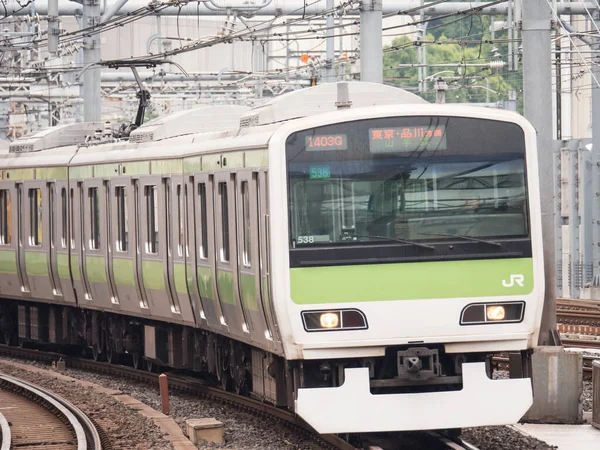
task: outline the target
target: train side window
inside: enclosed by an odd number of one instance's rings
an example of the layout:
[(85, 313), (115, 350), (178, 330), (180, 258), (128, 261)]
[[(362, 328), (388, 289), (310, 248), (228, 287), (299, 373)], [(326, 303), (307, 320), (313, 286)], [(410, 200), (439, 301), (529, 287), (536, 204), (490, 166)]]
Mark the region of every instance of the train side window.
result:
[(118, 186), (115, 191), (115, 195), (117, 200), (117, 236), (116, 249), (120, 252), (128, 252), (128, 220), (127, 197), (126, 187), (122, 186)]
[(88, 189), (88, 193), (90, 208), (90, 235), (89, 248), (93, 250), (98, 250), (100, 247), (100, 207), (98, 199), (98, 188), (94, 187)]
[(55, 225), (55, 188), (54, 184), (50, 184), (48, 194), (49, 192), (49, 231), (50, 245), (53, 249), (55, 245), (55, 237), (54, 235), (56, 226)]
[(221, 238), (221, 249), (220, 253), (221, 261), (226, 263), (230, 261), (229, 229), (229, 221), (228, 198), (228, 191), (226, 182), (219, 182), (219, 193), (221, 209), (221, 223), (222, 229)]
[(186, 257), (190, 257), (189, 247), (189, 243), (191, 239), (190, 236), (189, 226), (188, 213), (187, 215), (188, 209), (188, 186), (186, 183), (184, 186), (184, 193), (183, 212), (184, 210), (183, 218), (185, 226), (185, 251)]
[(249, 194), (249, 184), (247, 181), (243, 181), (241, 185), (242, 197), (242, 217), (243, 247), (242, 262), (244, 266), (251, 267), (251, 230)]
[(68, 233), (67, 232), (68, 215), (67, 210), (67, 195), (66, 188), (62, 188), (61, 191), (61, 248), (67, 248)]
[(177, 247), (179, 256), (183, 256), (184, 234), (184, 226), (183, 201), (182, 188), (181, 184), (177, 184), (177, 211), (178, 233), (178, 243)]
[(71, 243), (71, 247), (73, 250), (76, 248), (75, 237), (75, 222), (74, 215), (75, 217), (74, 210), (74, 190), (72, 187), (70, 190), (70, 229)]
[(158, 204), (157, 189), (156, 185), (149, 185), (144, 187), (144, 191), (146, 202), (146, 208), (147, 218), (146, 216), (147, 231), (146, 252), (149, 254), (158, 254), (158, 242), (159, 237), (158, 233), (159, 229), (158, 214)]
[(207, 217), (207, 209), (206, 186), (205, 182), (198, 185), (198, 191), (200, 206), (199, 210), (200, 212), (200, 216), (199, 221), (201, 229), (200, 230), (200, 241), (199, 250), (201, 259), (208, 259), (207, 244), (208, 235), (207, 228), (208, 224)]
[(38, 188), (28, 190), (30, 206), (30, 229), (29, 244), (32, 246), (42, 246), (42, 228), (43, 224), (42, 219), (42, 197), (41, 190)]
[(6, 190), (0, 190), (0, 245), (10, 245), (12, 238), (12, 212), (10, 196), (10, 191)]

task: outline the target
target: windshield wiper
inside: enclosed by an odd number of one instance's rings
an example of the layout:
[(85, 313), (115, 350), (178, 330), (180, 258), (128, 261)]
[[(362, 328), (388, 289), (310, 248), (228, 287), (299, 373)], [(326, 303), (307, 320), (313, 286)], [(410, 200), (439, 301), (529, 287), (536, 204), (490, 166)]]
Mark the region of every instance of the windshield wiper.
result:
[(435, 250), (435, 247), (430, 245), (418, 243), (413, 241), (392, 237), (373, 235), (362, 235), (352, 234), (351, 237), (361, 237), (384, 240), (393, 241), (405, 244), (413, 245), (415, 246), (432, 250)]
[(501, 247), (502, 245), (501, 243), (494, 241), (476, 238), (469, 236), (453, 234), (441, 233), (425, 233), (419, 232), (420, 235), (440, 236), (447, 237), (453, 237), (487, 244), (492, 245), (497, 247)]

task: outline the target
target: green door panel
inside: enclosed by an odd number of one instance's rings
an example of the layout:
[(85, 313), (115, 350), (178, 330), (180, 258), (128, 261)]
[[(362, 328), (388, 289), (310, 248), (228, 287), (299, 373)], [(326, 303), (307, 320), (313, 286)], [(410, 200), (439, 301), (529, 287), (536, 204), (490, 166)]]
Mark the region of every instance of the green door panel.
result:
[(198, 278), (200, 293), (201, 297), (208, 299), (215, 300), (216, 298), (213, 287), (212, 272), (211, 268), (205, 267), (198, 267), (197, 270)]
[(173, 267), (175, 282), (175, 288), (177, 293), (188, 294), (187, 287), (186, 272), (185, 268), (185, 264), (181, 263), (174, 263)]
[(16, 260), (17, 256), (15, 250), (4, 250), (0, 252), (0, 273), (9, 274), (17, 274), (17, 264)]
[(67, 254), (57, 254), (57, 258), (58, 272), (59, 278), (66, 279), (70, 279), (71, 275), (70, 273), (69, 262), (69, 255)]
[(81, 281), (80, 270), (80, 260), (78, 255), (72, 255), (70, 256), (71, 260), (72, 276), (74, 281)]
[(113, 272), (115, 283), (118, 285), (135, 288), (134, 270), (134, 265), (132, 260), (126, 259), (113, 258)]
[[(297, 304), (313, 304), (426, 299), (500, 296), (509, 295), (523, 295), (531, 293), (533, 289), (533, 263), (531, 258), (480, 260), (364, 265), (303, 268), (290, 269), (292, 301)], [(515, 282), (510, 288), (504, 285), (510, 283), (511, 275), (523, 275), (522, 286)]]
[(33, 276), (49, 276), (47, 256), (46, 253), (26, 252), (25, 254), (26, 270), (28, 275)]
[(256, 279), (254, 276), (246, 274), (240, 274), (240, 289), (242, 302), (246, 308), (252, 311), (258, 312), (259, 311), (257, 295), (256, 294)]
[(227, 272), (219, 271), (217, 280), (218, 286), (219, 298), (222, 303), (234, 305), (236, 304), (234, 289), (234, 284), (233, 275), (231, 272)]
[(107, 283), (106, 270), (106, 258), (103, 256), (86, 256), (86, 271), (89, 282), (94, 283)]
[(166, 291), (163, 268), (163, 263), (158, 261), (142, 261), (142, 270), (143, 282), (146, 289), (158, 290), (162, 291)]

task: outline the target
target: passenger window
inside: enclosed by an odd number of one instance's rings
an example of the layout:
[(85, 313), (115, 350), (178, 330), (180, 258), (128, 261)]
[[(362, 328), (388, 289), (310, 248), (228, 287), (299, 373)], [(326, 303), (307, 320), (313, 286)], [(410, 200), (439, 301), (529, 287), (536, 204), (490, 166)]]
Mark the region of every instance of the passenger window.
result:
[(147, 233), (146, 252), (150, 254), (158, 254), (158, 248), (158, 207), (157, 188), (155, 184), (150, 186), (145, 186), (144, 190), (146, 202), (146, 211), (147, 215), (146, 219), (147, 229)]
[(42, 198), (40, 189), (29, 189), (30, 215), (30, 229), (29, 244), (32, 246), (42, 246), (42, 228), (43, 224), (42, 219)]
[(177, 186), (177, 212), (178, 234), (178, 255), (183, 257), (184, 232), (184, 225), (183, 221), (184, 219), (183, 208), (183, 204), (182, 187), (179, 183)]
[(74, 215), (75, 217), (74, 208), (74, 190), (72, 187), (70, 190), (70, 228), (71, 244), (71, 248), (74, 249), (76, 248), (75, 239), (75, 222)]
[(242, 206), (243, 250), (242, 261), (244, 266), (251, 267), (251, 226), (250, 215), (249, 192), (249, 184), (247, 181), (243, 181), (241, 186), (242, 194)]
[(54, 209), (55, 205), (55, 188), (54, 184), (51, 184), (49, 190), (49, 228), (50, 246), (54, 249), (55, 239), (54, 235), (55, 231), (55, 213)]
[(88, 193), (90, 208), (90, 238), (89, 245), (90, 249), (94, 250), (98, 250), (100, 247), (100, 215), (98, 197), (98, 188), (88, 188)]
[(116, 249), (120, 252), (128, 252), (128, 220), (127, 197), (127, 192), (125, 186), (118, 186), (116, 189), (115, 194), (117, 202), (116, 206), (117, 208), (117, 236)]
[(208, 259), (207, 248), (207, 235), (208, 237), (207, 228), (207, 209), (206, 186), (204, 183), (198, 184), (198, 191), (200, 207), (199, 210), (200, 214), (199, 221), (201, 229), (200, 230), (200, 241), (199, 245), (200, 257), (202, 259)]
[(67, 228), (68, 219), (67, 208), (67, 197), (66, 188), (62, 188), (61, 193), (61, 248), (67, 248), (67, 241), (68, 237)]
[(221, 209), (221, 221), (222, 229), (221, 238), (222, 236), (221, 245), (221, 249), (220, 253), (221, 261), (226, 263), (230, 261), (229, 232), (229, 221), (228, 200), (228, 196), (227, 183), (223, 182), (219, 182), (219, 193)]
[(10, 245), (12, 238), (12, 212), (10, 196), (10, 191), (6, 190), (0, 190), (0, 245)]

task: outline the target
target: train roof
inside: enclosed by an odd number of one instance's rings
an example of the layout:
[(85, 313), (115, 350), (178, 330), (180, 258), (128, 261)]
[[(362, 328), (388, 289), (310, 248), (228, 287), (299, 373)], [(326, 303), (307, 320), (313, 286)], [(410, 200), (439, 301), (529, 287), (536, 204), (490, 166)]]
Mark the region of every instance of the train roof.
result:
[[(27, 151), (5, 153), (0, 151), (0, 166), (7, 167), (71, 166), (126, 161), (140, 161), (152, 159), (174, 159), (188, 156), (229, 151), (241, 151), (266, 148), (274, 132), (281, 128), (283, 124), (291, 124), (302, 118), (301, 123), (317, 127), (319, 122), (335, 122), (336, 118), (343, 117), (351, 121), (353, 116), (360, 117), (394, 109), (393, 105), (411, 105), (414, 111), (425, 111), (432, 113), (431, 107), (435, 107), (437, 112), (444, 110), (456, 113), (469, 110), (469, 115), (473, 115), (473, 107), (461, 105), (432, 105), (419, 97), (401, 89), (379, 84), (358, 82), (326, 84), (285, 94), (252, 109), (239, 106), (203, 106), (156, 119), (145, 124), (132, 132), (130, 140), (124, 140), (72, 145), (60, 145), (59, 140), (68, 141), (63, 134), (71, 128), (76, 130), (75, 134), (102, 126), (98, 124), (77, 124), (51, 128), (11, 143), (11, 149), (23, 149)], [(493, 111), (478, 107), (479, 115), (506, 119), (507, 112)], [(101, 129), (96, 131), (97, 136), (102, 133)], [(40, 135), (45, 140), (40, 145)]]

